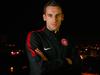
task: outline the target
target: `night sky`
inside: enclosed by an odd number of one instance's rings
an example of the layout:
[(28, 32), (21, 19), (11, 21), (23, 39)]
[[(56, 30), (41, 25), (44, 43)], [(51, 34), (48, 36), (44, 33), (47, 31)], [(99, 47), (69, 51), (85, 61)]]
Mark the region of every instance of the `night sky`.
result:
[[(8, 1), (4, 1), (2, 2), (1, 13), (1, 18), (0, 29), (0, 33), (1, 35), (5, 34), (10, 36), (11, 37), (15, 36), (15, 37), (21, 33), (25, 34), (23, 33), (25, 32), (26, 34), (26, 32), (31, 30), (37, 28), (41, 27), (43, 25), (42, 14), (42, 10), (43, 4), (48, 0), (30, 0), (26, 1), (22, 0), (12, 0)], [(82, 1), (78, 2), (74, 2), (68, 1), (70, 2), (63, 0), (57, 0), (60, 1), (63, 6), (64, 11), (65, 15), (65, 19), (63, 23), (64, 25), (63, 24), (66, 33), (66, 31), (67, 31), (74, 35), (77, 38), (81, 40), (100, 40), (100, 35), (99, 31), (100, 33), (99, 24), (100, 26), (99, 19), (99, 7), (98, 2), (86, 2)]]

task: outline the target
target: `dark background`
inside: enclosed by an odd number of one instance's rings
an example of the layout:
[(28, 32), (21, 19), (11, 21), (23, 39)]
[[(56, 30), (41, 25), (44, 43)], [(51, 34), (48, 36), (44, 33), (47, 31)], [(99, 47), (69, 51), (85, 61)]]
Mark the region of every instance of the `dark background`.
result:
[[(0, 8), (0, 75), (2, 75), (1, 72), (4, 74), (4, 73), (8, 73), (11, 75), (9, 71), (10, 66), (14, 66), (15, 72), (17, 75), (21, 74), (28, 75), (27, 73), (29, 73), (26, 71), (29, 71), (27, 62), (28, 64), (27, 54), (23, 52), (26, 52), (25, 45), (25, 41), (27, 33), (32, 30), (39, 29), (43, 26), (42, 13), (43, 6), (46, 1), (49, 1), (47, 0), (9, 0), (2, 0), (0, 3), (1, 7)], [(55, 1), (59, 1), (62, 5), (64, 11), (65, 17), (65, 19), (62, 26), (63, 26), (65, 33), (68, 32), (72, 34), (77, 40), (79, 42), (79, 46), (79, 50), (85, 50), (85, 47), (86, 45), (86, 48), (89, 44), (89, 47), (95, 48), (96, 46), (100, 46), (100, 33), (99, 24), (100, 26), (99, 20), (100, 16), (99, 15), (99, 2), (93, 1), (73, 1), (61, 0), (57, 0)], [(21, 53), (16, 56), (11, 55), (10, 53), (12, 50), (17, 51), (21, 50)], [(94, 65), (94, 60), (97, 58), (91, 58), (93, 61), (91, 61), (90, 58), (89, 59), (90, 61), (89, 64), (87, 64), (88, 61), (86, 60), (86, 65), (91, 65), (90, 64), (90, 62), (93, 63)], [(100, 48), (98, 47), (99, 49), (97, 53), (97, 55), (100, 55), (100, 51), (99, 53)], [(99, 62), (97, 61), (98, 63), (95, 64), (97, 64), (96, 69), (94, 68), (96, 70)], [(85, 46), (82, 46), (85, 44), (82, 43), (86, 43)], [(10, 46), (14, 44), (16, 45), (14, 46)], [(96, 50), (97, 52), (97, 48), (92, 50)], [(84, 65), (86, 71), (88, 71)], [(87, 55), (90, 55), (90, 51), (89, 54)], [(88, 53), (88, 52), (89, 51), (85, 52)], [(89, 69), (90, 71), (90, 66)], [(82, 44), (80, 44), (81, 42)], [(99, 44), (96, 44), (97, 43)], [(25, 68), (22, 68), (23, 67)]]
[[(1, 14), (0, 31), (0, 37), (8, 37), (12, 40), (17, 41), (18, 38), (21, 37), (22, 37), (27, 34), (27, 32), (33, 29), (35, 29), (39, 28), (43, 26), (42, 13), (43, 6), (46, 1), (49, 1), (47, 0), (26, 0), (28, 1), (20, 0), (11, 0), (7, 1), (2, 1), (1, 4)], [(99, 31), (100, 33), (99, 24), (100, 26), (99, 19), (99, 2), (89, 1), (71, 1), (59, 0), (55, 0), (60, 2), (64, 10), (65, 15), (64, 26), (63, 24), (65, 32), (67, 31), (71, 33), (73, 35), (80, 41), (98, 41), (100, 40), (100, 36)]]

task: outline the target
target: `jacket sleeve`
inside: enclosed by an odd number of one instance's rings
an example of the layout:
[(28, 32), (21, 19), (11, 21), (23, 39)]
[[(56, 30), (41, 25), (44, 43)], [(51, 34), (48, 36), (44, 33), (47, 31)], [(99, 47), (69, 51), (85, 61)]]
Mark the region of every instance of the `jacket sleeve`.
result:
[(29, 32), (26, 39), (26, 50), (29, 61), (29, 68), (30, 72), (29, 70), (30, 74), (31, 75), (40, 75), (41, 71), (41, 58), (36, 54), (34, 50), (37, 48), (40, 48), (40, 43), (41, 45), (40, 41), (39, 37), (38, 37), (36, 32)]

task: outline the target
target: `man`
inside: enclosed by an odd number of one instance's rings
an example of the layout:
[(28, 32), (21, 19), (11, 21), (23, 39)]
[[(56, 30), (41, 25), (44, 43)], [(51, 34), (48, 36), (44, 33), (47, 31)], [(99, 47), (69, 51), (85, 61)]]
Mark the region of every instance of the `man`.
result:
[[(64, 75), (66, 72), (66, 75), (69, 71), (72, 72), (75, 67), (75, 69), (77, 68), (79, 69), (80, 58), (77, 50), (75, 50), (74, 41), (70, 35), (66, 33), (67, 34), (62, 33), (62, 30), (60, 29), (62, 21), (64, 20), (64, 15), (60, 6), (60, 5), (55, 2), (49, 1), (51, 2), (49, 2), (44, 6), (44, 10), (43, 19), (46, 23), (46, 27), (43, 28), (43, 29), (36, 31), (29, 32), (27, 36), (26, 43), (27, 51), (29, 59), (30, 71), (30, 75), (50, 75), (54, 74), (57, 75), (55, 74)], [(78, 69), (77, 73), (79, 71)]]

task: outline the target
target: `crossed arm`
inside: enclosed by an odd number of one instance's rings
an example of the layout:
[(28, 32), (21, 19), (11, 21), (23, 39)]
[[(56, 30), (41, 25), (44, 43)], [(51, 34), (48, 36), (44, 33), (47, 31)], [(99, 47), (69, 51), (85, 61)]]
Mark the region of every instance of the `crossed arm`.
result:
[[(35, 51), (42, 59), (44, 61), (48, 61), (47, 57), (42, 53), (44, 52), (42, 52), (37, 48), (36, 47)], [(66, 61), (70, 64), (72, 64), (72, 60), (70, 58), (66, 58)]]

